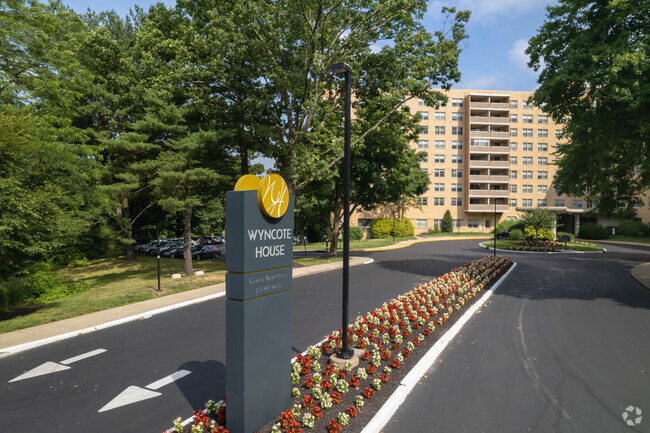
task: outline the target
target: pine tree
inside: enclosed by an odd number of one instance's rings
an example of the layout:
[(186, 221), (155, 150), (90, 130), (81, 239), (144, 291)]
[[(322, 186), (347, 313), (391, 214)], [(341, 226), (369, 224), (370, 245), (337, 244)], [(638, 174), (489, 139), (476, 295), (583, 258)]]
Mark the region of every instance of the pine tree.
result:
[(447, 210), (444, 215), (442, 220), (441, 227), (441, 232), (445, 233), (449, 233), (453, 232), (453, 220), (451, 214), (449, 210)]

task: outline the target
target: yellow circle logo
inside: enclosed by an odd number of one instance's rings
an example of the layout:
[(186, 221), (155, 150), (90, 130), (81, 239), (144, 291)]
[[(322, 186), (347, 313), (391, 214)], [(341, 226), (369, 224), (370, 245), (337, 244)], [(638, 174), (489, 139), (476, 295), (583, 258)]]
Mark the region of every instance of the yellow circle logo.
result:
[(258, 203), (263, 213), (267, 216), (274, 218), (279, 218), (284, 215), (288, 207), (289, 199), (288, 187), (284, 179), (279, 174), (271, 174), (263, 177), (260, 182), (257, 191)]

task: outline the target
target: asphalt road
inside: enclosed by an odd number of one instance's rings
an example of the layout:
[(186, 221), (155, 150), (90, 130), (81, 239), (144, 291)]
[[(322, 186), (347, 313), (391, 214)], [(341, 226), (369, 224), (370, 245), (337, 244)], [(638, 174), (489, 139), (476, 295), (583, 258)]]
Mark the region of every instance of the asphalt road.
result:
[[(650, 432), (650, 292), (631, 277), (628, 271), (635, 265), (649, 258), (650, 249), (606, 245), (609, 252), (604, 255), (511, 255), (519, 265), (475, 317), (467, 324), (386, 425), (385, 432)], [(629, 426), (623, 421), (623, 412), (631, 405), (646, 413), (640, 424)]]
[[(650, 338), (640, 330), (650, 325), (650, 294), (628, 276), (630, 267), (648, 259), (648, 250), (607, 246), (614, 252), (604, 255), (558, 256), (513, 255), (520, 266), (452, 344), (429, 377), (413, 394), (401, 410), (414, 409), (415, 413), (397, 412), (390, 431), (500, 431), (570, 431), (567, 426), (602, 425), (606, 418), (621, 429), (620, 412), (631, 403), (650, 411), (648, 371), (650, 367)], [(169, 427), (176, 416), (185, 418), (211, 398), (220, 398), (225, 392), (225, 302), (221, 298), (56, 343), (0, 360), (0, 431), (24, 433), (53, 432), (159, 432)], [(376, 262), (351, 268), (350, 320), (390, 299), (457, 266), (487, 254), (475, 241), (421, 243), (408, 248), (365, 254)], [(294, 279), (293, 288), (293, 345), (287, 359), (340, 326), (341, 273), (336, 271)], [(13, 379), (44, 364), (55, 372), (20, 380)], [(183, 377), (164, 378), (182, 370), (191, 372)], [(120, 407), (106, 407), (120, 394)], [(606, 431), (580, 428), (576, 431)], [(408, 424), (422, 419), (424, 424)]]

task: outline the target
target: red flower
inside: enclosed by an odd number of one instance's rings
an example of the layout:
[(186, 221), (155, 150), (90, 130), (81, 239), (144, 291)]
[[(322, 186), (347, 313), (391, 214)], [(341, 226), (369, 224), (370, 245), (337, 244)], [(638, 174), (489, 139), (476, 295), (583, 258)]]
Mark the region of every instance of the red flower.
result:
[(371, 352), (367, 350), (366, 350), (362, 356), (362, 360), (366, 361), (370, 360), (371, 356)]
[(334, 368), (332, 364), (327, 364), (326, 369), (325, 367), (324, 374), (325, 376), (329, 376), (334, 372)]
[[(224, 405), (219, 408), (217, 412), (217, 420), (219, 424), (225, 424), (226, 420), (226, 406)], [(225, 402), (225, 397), (224, 400)]]
[(374, 391), (372, 388), (366, 387), (365, 388), (362, 394), (365, 398), (370, 399), (372, 399), (374, 395)]
[(429, 336), (431, 332), (432, 331), (428, 328), (425, 328), (423, 331), (423, 335), (425, 336)]
[(346, 409), (346, 413), (352, 418), (356, 418), (358, 412), (356, 408), (357, 407), (351, 406)]
[(288, 410), (286, 411), (281, 413), (279, 420), (280, 423), (283, 428), (288, 428), (292, 423), (292, 421), (295, 421), (294, 416), (292, 410)]
[(360, 380), (357, 375), (352, 375), (352, 376), (349, 381), (349, 386), (354, 388), (358, 388), (360, 381)]
[(382, 374), (384, 375), (380, 375), (379, 378), (381, 381), (381, 382), (385, 383), (388, 382), (389, 376), (388, 374)]
[(336, 391), (334, 391), (331, 396), (332, 400), (332, 401), (334, 404), (338, 404), (341, 402), (342, 398), (342, 396), (340, 392)]
[(338, 421), (339, 420), (335, 418), (328, 423), (327, 427), (327, 431), (330, 433), (337, 433), (341, 432), (342, 428), (342, 427)]
[(372, 375), (376, 373), (376, 366), (373, 364), (369, 364), (368, 368), (367, 369), (367, 373)]
[(321, 382), (321, 386), (323, 389), (324, 390), (328, 392), (332, 389), (332, 385), (330, 381), (329, 381), (325, 378), (323, 378)]
[(404, 351), (402, 352), (404, 356), (405, 357), (409, 357), (411, 353), (408, 349), (404, 349)]
[(220, 427), (213, 429), (211, 433), (229, 433), (229, 431), (222, 426), (218, 426)]
[(419, 347), (420, 341), (418, 338), (416, 338), (412, 341), (414, 345), (415, 346), (417, 347), (418, 345)]
[(305, 388), (310, 389), (315, 385), (314, 379), (313, 378), (309, 378), (305, 380), (305, 385), (304, 383)]
[(321, 419), (323, 416), (321, 408), (319, 405), (315, 405), (309, 410), (316, 419)]
[(344, 379), (346, 376), (346, 374), (343, 370), (339, 370), (337, 374), (337, 378), (340, 379)]
[(391, 360), (390, 366), (393, 368), (399, 369), (401, 365), (401, 362), (397, 359), (396, 358)]
[(302, 406), (305, 408), (311, 408), (312, 406), (315, 402), (314, 398), (310, 395), (305, 395), (302, 402)]

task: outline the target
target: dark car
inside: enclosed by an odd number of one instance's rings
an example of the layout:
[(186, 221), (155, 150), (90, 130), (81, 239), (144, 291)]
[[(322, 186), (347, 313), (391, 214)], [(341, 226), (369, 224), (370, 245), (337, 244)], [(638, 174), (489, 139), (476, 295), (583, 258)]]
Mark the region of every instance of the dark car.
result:
[[(183, 258), (184, 256), (184, 245), (181, 244), (174, 249), (167, 252), (168, 257), (173, 258)], [(199, 247), (192, 246), (191, 249), (192, 255), (200, 251)]]
[(220, 249), (212, 245), (206, 245), (199, 251), (193, 252), (192, 255), (193, 259), (199, 260), (202, 259), (216, 258), (220, 257), (221, 253)]
[(496, 237), (497, 239), (501, 239), (505, 237), (510, 237), (510, 232), (515, 229), (511, 227), (506, 229), (501, 232), (496, 233)]

